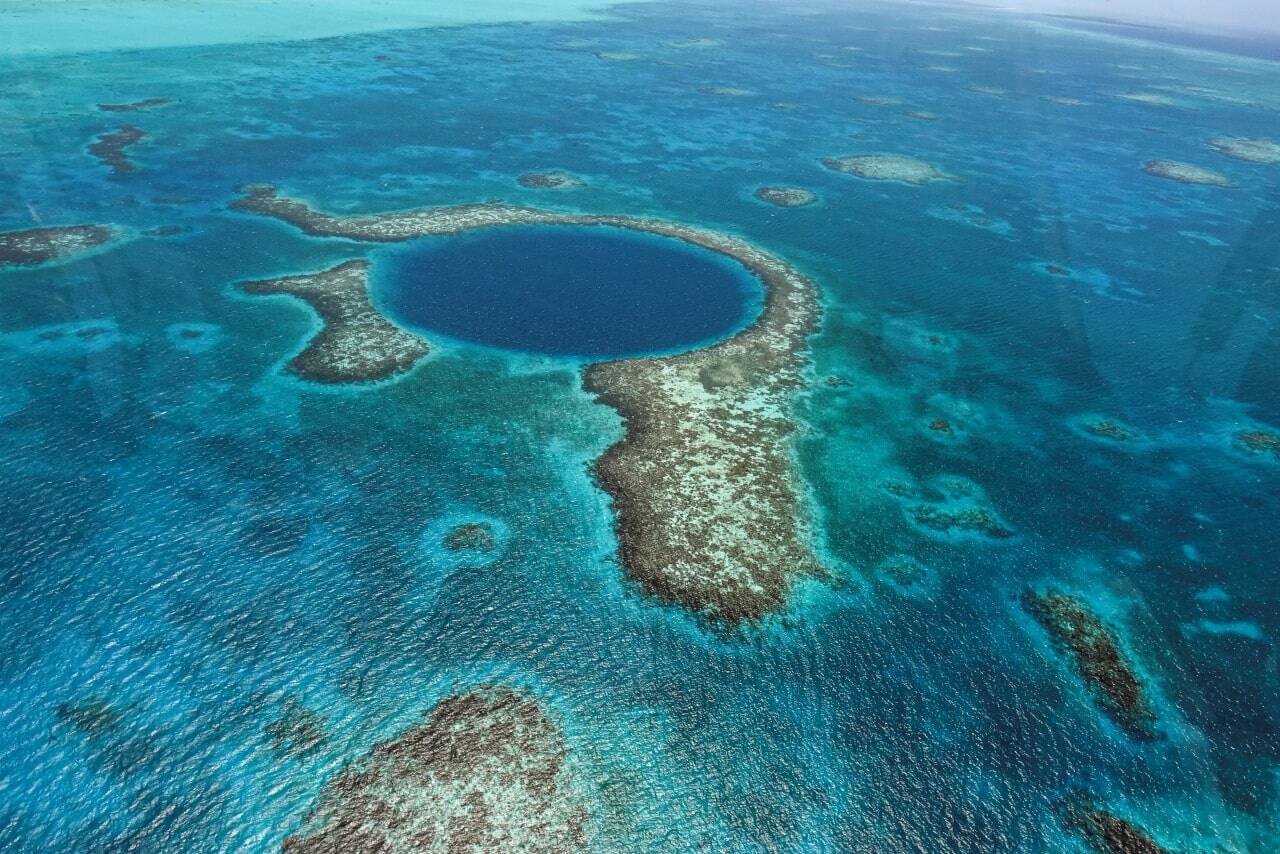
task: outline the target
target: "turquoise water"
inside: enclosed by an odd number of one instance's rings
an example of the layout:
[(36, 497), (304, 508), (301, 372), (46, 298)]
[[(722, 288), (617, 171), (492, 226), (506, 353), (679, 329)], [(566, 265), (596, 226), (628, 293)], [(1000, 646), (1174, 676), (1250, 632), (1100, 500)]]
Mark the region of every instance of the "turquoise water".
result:
[(519, 352), (599, 358), (679, 351), (730, 335), (753, 319), (761, 303), (759, 283), (737, 263), (671, 239), (604, 228), (546, 226), (509, 229), (431, 240), (394, 251), (375, 274), (374, 297), (397, 322), (437, 335)]
[[(409, 726), (455, 686), (496, 680), (535, 690), (562, 716), (576, 760), (600, 793), (593, 816), (602, 850), (856, 851), (1082, 851), (1054, 805), (1082, 788), (1179, 850), (1275, 851), (1278, 820), (1280, 461), (1240, 449), (1235, 432), (1280, 426), (1280, 167), (1229, 160), (1204, 146), (1206, 136), (1280, 137), (1280, 66), (1251, 57), (1112, 39), (989, 11), (878, 5), (846, 9), (680, 4), (619, 5), (608, 20), (409, 30), (308, 41), (0, 58), (0, 230), (97, 221), (122, 228), (127, 240), (66, 264), (0, 272), (0, 780), (0, 840), (7, 851), (267, 850), (278, 848), (337, 769)], [(487, 200), (670, 219), (738, 234), (790, 260), (819, 283), (825, 313), (796, 415), (799, 470), (817, 511), (819, 546), (841, 581), (802, 587), (785, 615), (759, 628), (728, 635), (643, 595), (618, 567), (612, 511), (589, 466), (622, 432), (618, 416), (580, 390), (580, 359), (435, 341), (431, 356), (401, 380), (369, 388), (315, 389), (281, 371), (316, 325), (300, 303), (243, 297), (235, 282), (323, 269), (369, 250), (226, 209), (244, 183), (269, 182), (338, 214)], [(1018, 603), (1028, 584), (1075, 590), (1119, 630), (1153, 691), (1160, 737), (1137, 743), (1100, 714), (1069, 665)], [(889, 480), (941, 504), (962, 489), (999, 513), (1013, 537), (945, 536), (914, 522)], [(908, 153), (959, 179), (921, 186), (860, 180), (824, 169), (818, 158), (861, 153)], [(291, 698), (322, 716), (326, 740), (307, 756), (278, 755), (267, 732)], [(465, 562), (441, 546), (442, 532), (463, 520), (493, 520), (503, 535), (491, 560)], [(127, 152), (139, 170), (115, 175), (86, 151), (97, 136), (130, 124), (147, 135)], [(1178, 184), (1142, 172), (1150, 159), (1182, 160), (1226, 174), (1233, 188)], [(572, 193), (521, 187), (517, 175), (554, 168), (585, 179)], [(760, 185), (809, 188), (819, 202), (784, 210), (754, 198)], [(901, 554), (924, 566), (922, 583), (906, 589), (878, 569)], [(1118, 445), (1080, 428), (1102, 416), (1128, 425), (1136, 438)], [(171, 104), (121, 116), (95, 107), (155, 97)]]

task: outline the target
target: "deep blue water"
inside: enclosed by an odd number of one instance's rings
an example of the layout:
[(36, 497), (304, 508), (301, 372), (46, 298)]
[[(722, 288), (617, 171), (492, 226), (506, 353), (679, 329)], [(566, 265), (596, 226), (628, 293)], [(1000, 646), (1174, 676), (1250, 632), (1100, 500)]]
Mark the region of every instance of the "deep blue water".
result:
[[(564, 718), (573, 754), (600, 793), (595, 819), (602, 851), (1082, 852), (1054, 805), (1081, 787), (1181, 851), (1277, 851), (1280, 776), (1280, 462), (1233, 447), (1233, 431), (1280, 426), (1280, 168), (1224, 159), (1204, 138), (1280, 136), (1280, 65), (1251, 58), (1099, 37), (976, 9), (679, 3), (621, 5), (609, 21), (406, 31), (301, 42), (0, 59), (0, 229), (100, 221), (126, 228), (130, 239), (67, 265), (0, 272), (0, 846), (19, 851), (274, 851), (338, 770), (411, 725), (453, 688), (495, 679), (535, 689)], [(643, 595), (618, 568), (612, 511), (589, 466), (621, 433), (618, 417), (581, 390), (578, 360), (444, 345), (400, 381), (359, 389), (310, 388), (280, 370), (316, 328), (310, 311), (290, 299), (245, 299), (236, 282), (323, 269), (368, 251), (376, 262), (413, 249), (319, 238), (226, 209), (239, 186), (265, 180), (340, 214), (487, 201), (665, 218), (730, 231), (782, 255), (816, 279), (825, 311), (795, 415), (799, 470), (814, 503), (820, 546), (844, 583), (806, 587), (777, 623), (727, 639)], [(1018, 602), (1031, 584), (1074, 590), (1116, 626), (1155, 691), (1161, 738), (1137, 744), (1108, 721)], [(966, 478), (1016, 532), (1000, 542), (940, 538), (912, 524), (885, 480), (934, 487)], [(961, 179), (922, 186), (866, 182), (823, 169), (821, 156), (894, 151), (922, 158)], [(309, 757), (278, 756), (267, 730), (292, 700), (320, 715), (327, 740)], [(487, 563), (462, 561), (441, 546), (442, 532), (462, 520), (492, 520), (504, 536)], [(148, 133), (129, 153), (140, 170), (113, 176), (85, 148), (124, 123)], [(1184, 160), (1230, 176), (1232, 190), (1165, 182), (1141, 171), (1154, 158)], [(1080, 418), (1120, 418), (1142, 436), (1121, 448), (1080, 433)], [(753, 198), (760, 184), (805, 186), (820, 202), (784, 211)], [(571, 194), (523, 188), (516, 176), (553, 168), (587, 181)], [(902, 554), (927, 567), (925, 584), (905, 593), (877, 569)], [(75, 727), (65, 711), (99, 701), (115, 711), (107, 727)], [(172, 105), (121, 116), (94, 106), (153, 97)]]
[(731, 334), (753, 316), (760, 301), (759, 283), (737, 263), (672, 239), (607, 228), (543, 226), (496, 230), (417, 242), (387, 255), (377, 268), (375, 295), (391, 316), (411, 327), (475, 343), (523, 352), (588, 357), (612, 357), (676, 351)]

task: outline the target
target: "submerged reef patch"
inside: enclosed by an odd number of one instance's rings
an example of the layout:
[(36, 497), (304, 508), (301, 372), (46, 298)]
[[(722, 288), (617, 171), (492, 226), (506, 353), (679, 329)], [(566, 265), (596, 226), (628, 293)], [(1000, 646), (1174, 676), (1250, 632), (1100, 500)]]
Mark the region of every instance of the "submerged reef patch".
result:
[(165, 328), (165, 337), (174, 348), (192, 354), (204, 353), (213, 348), (221, 337), (221, 328), (215, 324), (199, 322), (178, 322)]
[(908, 511), (910, 518), (917, 526), (939, 534), (955, 536), (973, 535), (988, 539), (998, 540), (1013, 537), (1013, 532), (1000, 518), (992, 508), (977, 504), (936, 504), (926, 503), (912, 506)]
[(106, 700), (98, 697), (90, 697), (74, 702), (60, 703), (54, 711), (58, 721), (85, 736), (94, 737), (117, 729), (123, 724), (124, 712)]
[(1243, 161), (1260, 164), (1280, 164), (1280, 145), (1273, 140), (1260, 138), (1246, 138), (1214, 137), (1206, 140), (1206, 145), (1226, 156)]
[(810, 205), (817, 201), (817, 196), (812, 192), (803, 188), (793, 187), (765, 186), (757, 189), (754, 194), (757, 199), (779, 207), (800, 207)]
[(1122, 100), (1154, 106), (1171, 107), (1178, 106), (1178, 102), (1164, 94), (1144, 92), (1129, 92), (1115, 95), (1115, 97)]
[(921, 596), (927, 594), (933, 586), (934, 571), (914, 557), (904, 554), (894, 554), (882, 561), (875, 569), (876, 575), (892, 588), (900, 593), (910, 596)]
[(562, 852), (586, 849), (590, 813), (569, 764), (567, 743), (561, 728), (536, 699), (505, 687), (486, 687), (444, 698), (424, 721), (395, 738), (376, 745), (363, 761), (344, 770), (323, 789), (299, 831), (285, 840), (284, 850), (293, 854), (329, 852), (492, 851)]
[(292, 554), (300, 548), (304, 542), (310, 526), (308, 520), (304, 516), (290, 515), (273, 515), (256, 519), (241, 529), (239, 536), (240, 545), (262, 557), (284, 557)]
[(1013, 233), (1014, 228), (1008, 221), (990, 214), (983, 208), (977, 205), (961, 202), (953, 202), (940, 206), (930, 207), (926, 212), (930, 217), (975, 227), (1006, 237)]
[(59, 354), (74, 356), (100, 351), (133, 340), (123, 334), (113, 319), (80, 321), (39, 327), (0, 334), (0, 347), (10, 347), (30, 353)]
[(1216, 171), (1191, 164), (1167, 160), (1151, 160), (1144, 165), (1143, 170), (1148, 174), (1188, 184), (1211, 186), (1227, 188), (1233, 186), (1231, 179)]
[(126, 174), (138, 171), (139, 167), (127, 157), (127, 149), (145, 138), (146, 134), (140, 129), (130, 125), (117, 130), (100, 134), (88, 148), (89, 153), (98, 159), (102, 164), (107, 166), (116, 174)]
[(1135, 428), (1111, 416), (1092, 414), (1072, 418), (1068, 422), (1070, 427), (1083, 437), (1108, 444), (1126, 445), (1136, 443), (1143, 439), (1142, 433)]
[(1146, 688), (1124, 650), (1116, 633), (1080, 597), (1055, 591), (1039, 592), (1028, 590), (1023, 594), (1023, 604), (1028, 613), (1045, 629), (1056, 646), (1070, 657), (1077, 672), (1089, 689), (1097, 705), (1114, 721), (1132, 736), (1144, 740), (1155, 738), (1155, 717)]
[(279, 716), (264, 727), (264, 731), (270, 740), (273, 752), (279, 759), (301, 759), (312, 755), (329, 740), (324, 727), (325, 722), (323, 717), (305, 705), (295, 697), (290, 697), (285, 700)]
[(522, 174), (517, 177), (517, 181), (521, 186), (532, 189), (557, 189), (562, 190), (577, 189), (585, 186), (585, 182), (580, 178), (572, 174), (560, 171), (548, 171), (546, 172), (531, 172)]
[(42, 227), (23, 230), (0, 232), (0, 270), (9, 267), (26, 267), (67, 260), (104, 245), (115, 239), (116, 233), (113, 229), (100, 225), (74, 225), (69, 226)]
[(928, 163), (909, 156), (890, 154), (870, 154), (822, 158), (820, 162), (828, 169), (868, 180), (895, 181), (915, 185), (924, 185), (935, 181), (954, 180), (949, 176)]
[(1169, 850), (1160, 845), (1141, 827), (1108, 811), (1086, 796), (1078, 794), (1067, 799), (1059, 808), (1064, 825), (1079, 834), (1089, 848), (1098, 854), (1169, 854)]
[(446, 549), (454, 553), (476, 552), (484, 554), (489, 554), (495, 551), (497, 544), (493, 527), (490, 523), (484, 521), (460, 523), (451, 528), (444, 536), (443, 544)]
[(713, 86), (711, 87), (704, 87), (699, 90), (702, 94), (727, 97), (746, 97), (753, 96), (757, 94), (754, 90), (743, 88), (733, 87)]
[(152, 97), (133, 102), (121, 103), (100, 103), (96, 105), (99, 110), (107, 112), (136, 112), (165, 106), (173, 102), (170, 98)]
[[(985, 491), (977, 484), (967, 479), (953, 476), (941, 476), (932, 479), (923, 490), (910, 482), (891, 480), (881, 484), (882, 488), (903, 503), (903, 510), (908, 521), (921, 532), (931, 537), (953, 541), (979, 539), (993, 542), (1012, 539), (1016, 533), (1004, 520), (988, 500)], [(953, 429), (949, 419), (934, 419), (933, 430)]]
[(754, 621), (783, 608), (794, 581), (829, 575), (811, 548), (810, 518), (792, 465), (790, 404), (806, 361), (806, 340), (817, 325), (819, 310), (815, 283), (788, 263), (742, 239), (711, 230), (649, 218), (579, 214), (497, 204), (429, 208), (369, 216), (334, 217), (278, 195), (273, 187), (253, 186), (232, 207), (293, 223), (309, 234), (375, 241), (394, 241), (500, 225), (551, 224), (612, 226), (678, 239), (736, 260), (759, 278), (765, 289), (764, 309), (753, 324), (717, 344), (673, 356), (617, 360), (589, 365), (583, 371), (583, 387), (624, 416), (626, 436), (605, 452), (595, 467), (600, 484), (615, 500), (623, 566), (649, 592), (724, 624)]
[(363, 260), (353, 260), (319, 273), (240, 283), (244, 293), (255, 295), (288, 294), (302, 300), (312, 307), (324, 323), (323, 327), (287, 365), (289, 371), (303, 379), (323, 384), (365, 383), (383, 380), (406, 372), (430, 350), (425, 341), (393, 324), (377, 311), (369, 298), (367, 277), (369, 264)]

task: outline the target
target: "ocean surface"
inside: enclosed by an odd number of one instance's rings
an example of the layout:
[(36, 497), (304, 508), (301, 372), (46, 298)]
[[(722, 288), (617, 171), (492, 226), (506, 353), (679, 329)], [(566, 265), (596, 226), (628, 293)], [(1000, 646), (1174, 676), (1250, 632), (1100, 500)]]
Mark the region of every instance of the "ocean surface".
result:
[[(3, 851), (277, 851), (337, 772), (416, 723), (447, 693), (482, 683), (521, 685), (552, 707), (593, 800), (592, 838), (597, 851), (1078, 852), (1090, 850), (1060, 811), (1080, 791), (1177, 852), (1280, 851), (1280, 452), (1243, 447), (1239, 434), (1280, 432), (1280, 166), (1232, 160), (1204, 145), (1206, 137), (1280, 138), (1280, 64), (1251, 56), (1086, 31), (1062, 21), (940, 5), (618, 4), (587, 20), (506, 22), (340, 35), (331, 38), (95, 51), (71, 7), (46, 25), (77, 30), (79, 46), (0, 59), (0, 231), (98, 222), (122, 229), (125, 239), (64, 263), (0, 270), (0, 847)], [(227, 209), (245, 183), (271, 183), (336, 215), (487, 201), (658, 218), (730, 232), (789, 260), (818, 283), (824, 312), (794, 416), (797, 476), (813, 505), (818, 549), (835, 579), (803, 583), (779, 616), (731, 632), (645, 594), (620, 567), (613, 511), (591, 468), (624, 427), (579, 381), (585, 358), (680, 349), (732, 333), (758, 311), (757, 285), (719, 259), (654, 238), (559, 233), (550, 244), (517, 230), (370, 248)], [(376, 301), (431, 340), (432, 354), (403, 378), (366, 387), (308, 385), (283, 370), (318, 324), (300, 301), (244, 296), (235, 283), (315, 271), (370, 255)], [(1153, 698), (1157, 737), (1136, 741), (1101, 712), (1071, 663), (1022, 604), (1028, 588), (1072, 591), (1115, 631)], [(904, 493), (981, 500), (1012, 533), (998, 538), (938, 532), (906, 513)], [(863, 180), (822, 167), (821, 157), (908, 154), (953, 177), (925, 185)], [(301, 705), (320, 723), (314, 750), (283, 750), (272, 726)], [(1188, 185), (1143, 172), (1149, 160), (1183, 161), (1225, 174), (1231, 187)], [(499, 534), (484, 560), (445, 547), (446, 531), (476, 520)], [(125, 126), (146, 134), (124, 151), (135, 171), (112, 170), (88, 146)], [(761, 185), (807, 188), (817, 202), (787, 209), (757, 199)], [(526, 188), (517, 176), (555, 169), (581, 178), (580, 188)], [(567, 257), (599, 253), (593, 290), (563, 276)], [(122, 114), (96, 107), (153, 98), (171, 103)], [(883, 570), (911, 559), (913, 584)]]

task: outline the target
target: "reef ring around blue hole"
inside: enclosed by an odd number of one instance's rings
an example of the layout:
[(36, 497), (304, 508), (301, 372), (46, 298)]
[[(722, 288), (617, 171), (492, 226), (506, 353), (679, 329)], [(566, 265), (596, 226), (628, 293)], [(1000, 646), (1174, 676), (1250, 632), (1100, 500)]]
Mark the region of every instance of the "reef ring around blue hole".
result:
[(598, 359), (668, 354), (696, 349), (734, 334), (758, 316), (763, 304), (763, 287), (754, 275), (735, 260), (676, 239), (608, 226), (540, 225), (502, 227), (468, 234), (424, 238), (377, 253), (372, 284), (375, 303), (395, 322), (420, 332), (519, 352)]

